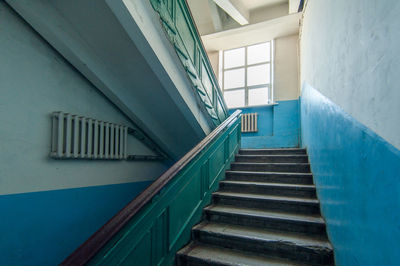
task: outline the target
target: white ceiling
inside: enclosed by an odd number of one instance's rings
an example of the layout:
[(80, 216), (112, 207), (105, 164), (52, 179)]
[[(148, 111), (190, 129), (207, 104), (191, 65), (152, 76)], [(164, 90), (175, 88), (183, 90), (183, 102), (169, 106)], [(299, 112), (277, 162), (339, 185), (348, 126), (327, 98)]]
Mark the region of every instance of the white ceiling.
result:
[(208, 23), (212, 23), (211, 12), (209, 5), (208, 0), (187, 0), (188, 3), (193, 16), (196, 24), (200, 25)]
[(248, 10), (253, 11), (254, 9), (263, 8), (269, 6), (286, 3), (288, 3), (288, 0), (240, 0), (242, 3)]
[(202, 40), (206, 50), (210, 52), (235, 48), (267, 41), (281, 37), (296, 34), (299, 32), (299, 20), (301, 17), (301, 13), (295, 13), (259, 23), (247, 25), (239, 28), (224, 31), (202, 36)]
[[(241, 26), (231, 17), (225, 12), (217, 6), (214, 0), (187, 0), (197, 27), (202, 38), (205, 47), (207, 51), (214, 51), (228, 49), (265, 41), (298, 33), (300, 14), (296, 12), (289, 12), (290, 6), (297, 7), (299, 0), (225, 0), (230, 2), (238, 8), (244, 8), (249, 15), (249, 24)], [(214, 21), (220, 22), (220, 28)], [(215, 13), (217, 7), (219, 15)]]
[[(198, 29), (201, 35), (206, 35), (221, 31), (228, 30), (239, 27), (240, 25), (220, 8), (216, 4), (213, 0), (187, 0), (190, 9)], [(289, 2), (294, 0), (226, 0), (236, 4), (238, 8), (240, 7), (242, 13), (243, 11), (249, 15), (249, 20), (250, 24), (260, 22), (288, 14), (289, 12)], [(276, 9), (276, 7), (287, 4), (287, 8), (283, 12)], [(215, 25), (216, 19), (221, 22), (222, 28)], [(219, 9), (219, 18), (216, 14), (214, 10)]]

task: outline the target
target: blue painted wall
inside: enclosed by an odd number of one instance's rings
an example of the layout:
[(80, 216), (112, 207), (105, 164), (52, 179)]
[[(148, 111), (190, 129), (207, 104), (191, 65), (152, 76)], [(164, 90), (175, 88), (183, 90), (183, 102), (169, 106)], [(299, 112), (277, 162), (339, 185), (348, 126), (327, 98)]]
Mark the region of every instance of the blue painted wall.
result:
[(301, 127), (302, 145), (307, 148), (323, 214), (326, 220), (329, 237), (334, 247), (336, 265), (398, 265), (400, 258), (399, 246), (398, 242), (400, 238), (400, 151), (346, 113), (334, 103), (309, 85), (304, 84), (301, 99)]
[[(253, 113), (255, 112), (259, 114), (258, 119), (258, 123), (259, 131), (255, 133), (242, 133), (241, 148), (265, 148), (288, 147), (299, 147), (299, 101), (297, 100), (279, 101), (277, 105), (269, 106), (260, 106), (256, 107), (240, 108), (244, 113)], [(231, 114), (237, 109), (230, 110)]]
[(18, 194), (0, 196), (0, 209), (1, 213), (0, 226), (0, 265), (57, 265), (130, 201), (152, 182), (148, 181), (140, 182), (82, 188)]

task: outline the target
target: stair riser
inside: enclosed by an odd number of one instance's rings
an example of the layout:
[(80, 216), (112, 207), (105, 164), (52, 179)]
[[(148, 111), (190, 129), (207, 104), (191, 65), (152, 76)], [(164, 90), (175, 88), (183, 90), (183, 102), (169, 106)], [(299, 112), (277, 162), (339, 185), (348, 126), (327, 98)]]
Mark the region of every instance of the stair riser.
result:
[[(192, 228), (192, 246), (187, 246), (186, 253), (177, 254), (177, 265), (231, 265), (230, 262), (243, 259), (238, 254), (256, 255), (260, 256), (257, 265), (264, 265), (264, 260), (273, 260), (272, 265), (276, 265), (275, 261), (298, 265), (334, 265), (333, 251), (325, 244), (315, 241), (308, 240), (306, 236), (310, 236), (327, 241), (326, 227), (320, 215), (315, 186), (300, 186), (313, 184), (313, 180), (307, 154), (305, 149), (277, 149), (273, 150), (240, 150), (231, 166), (230, 170), (226, 171), (225, 180), (219, 183), (219, 190), (213, 194), (212, 199), (213, 206), (205, 208), (203, 215), (204, 222)], [(254, 231), (250, 228), (259, 228), (267, 231), (263, 238)], [(228, 181), (244, 181), (242, 184)], [(253, 209), (267, 212), (252, 211)]]
[(306, 173), (310, 173), (310, 167), (308, 164), (304, 165), (288, 164), (290, 165), (269, 164), (242, 164), (232, 163), (231, 166), (231, 170), (238, 171), (258, 171), (279, 172), (283, 172)]
[(297, 150), (253, 150), (251, 151), (239, 150), (239, 154), (246, 155), (306, 155), (306, 151), (301, 149)]
[(288, 232), (302, 233), (306, 234), (322, 236), (326, 236), (326, 229), (324, 224), (318, 223), (314, 223), (302, 221), (281, 219), (277, 218), (257, 217), (248, 216), (244, 214), (242, 215), (223, 213), (219, 213), (207, 211), (205, 212), (207, 220), (214, 222), (225, 223), (235, 225), (249, 226), (254, 227), (279, 231)]
[(232, 197), (225, 197), (218, 195), (213, 195), (213, 202), (216, 204), (228, 205), (233, 206), (250, 208), (255, 209), (286, 212), (302, 214), (320, 214), (319, 205), (312, 203), (296, 202), (292, 202), (276, 200), (262, 199), (263, 200), (257, 199), (247, 199)]
[(178, 254), (176, 259), (177, 261), (176, 265), (179, 266), (227, 266), (230, 264), (224, 264), (213, 261), (210, 261), (198, 258), (180, 254)]
[(246, 185), (232, 184), (220, 183), (220, 191), (233, 192), (242, 192), (259, 194), (270, 195), (283, 196), (294, 197), (309, 198), (316, 199), (316, 194), (315, 189), (311, 188), (306, 188), (286, 187), (264, 186), (250, 185)]
[(289, 175), (267, 174), (255, 174), (233, 173), (226, 173), (226, 180), (239, 181), (243, 181), (266, 182), (276, 183), (293, 184), (313, 184), (313, 181), (312, 176), (308, 175), (299, 176)]
[(216, 234), (201, 230), (193, 230), (194, 238), (202, 242), (227, 248), (256, 253), (257, 254), (262, 254), (266, 256), (270, 256), (284, 258), (300, 262), (305, 262), (309, 265), (325, 265), (333, 262), (333, 255), (332, 250), (328, 249), (308, 247), (301, 246), (285, 241), (273, 240), (267, 241), (253, 238), (253, 239), (239, 237), (230, 235)]
[(240, 156), (236, 156), (235, 162), (240, 162), (261, 163), (308, 163), (308, 157), (306, 156), (294, 157), (296, 156), (291, 157), (281, 156), (282, 157), (276, 156), (260, 156), (252, 157)]

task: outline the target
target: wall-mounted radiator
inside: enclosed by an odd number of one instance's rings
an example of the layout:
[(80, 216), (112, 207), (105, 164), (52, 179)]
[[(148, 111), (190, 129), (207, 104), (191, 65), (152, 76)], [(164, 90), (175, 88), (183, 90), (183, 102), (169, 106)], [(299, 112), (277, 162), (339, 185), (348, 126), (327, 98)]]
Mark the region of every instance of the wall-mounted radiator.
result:
[(257, 126), (258, 113), (245, 113), (247, 114), (242, 114), (241, 121), (241, 132), (258, 132), (258, 124)]
[(72, 159), (76, 158), (85, 159), (127, 159), (127, 139), (128, 127), (123, 125), (101, 121), (99, 120), (61, 112), (54, 112), (52, 115), (52, 140), (50, 157), (58, 159)]

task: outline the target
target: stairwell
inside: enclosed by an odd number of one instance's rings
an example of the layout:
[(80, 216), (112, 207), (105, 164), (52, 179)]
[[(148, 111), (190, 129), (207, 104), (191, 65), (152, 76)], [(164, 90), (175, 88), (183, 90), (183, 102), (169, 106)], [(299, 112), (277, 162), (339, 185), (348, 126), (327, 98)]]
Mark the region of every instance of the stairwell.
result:
[(241, 149), (231, 165), (231, 170), (226, 170), (226, 179), (220, 182), (219, 190), (213, 194), (211, 205), (204, 208), (203, 221), (192, 228), (192, 241), (178, 252), (176, 257), (178, 265), (334, 265), (333, 249), (327, 237), (325, 223), (320, 214), (319, 202), (317, 198), (307, 154), (305, 149)]

